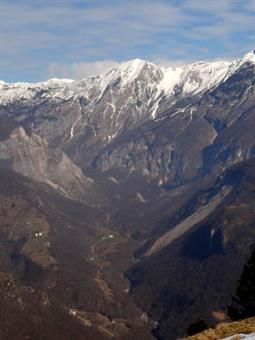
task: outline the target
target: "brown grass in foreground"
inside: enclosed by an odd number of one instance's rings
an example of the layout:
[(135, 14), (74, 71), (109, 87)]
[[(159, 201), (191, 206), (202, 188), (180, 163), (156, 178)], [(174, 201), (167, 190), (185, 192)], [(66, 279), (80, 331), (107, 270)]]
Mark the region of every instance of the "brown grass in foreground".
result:
[[(193, 340), (214, 340), (223, 339), (226, 337), (232, 336), (233, 335), (242, 333), (247, 334), (255, 332), (255, 317), (250, 318), (246, 319), (240, 321), (228, 323), (223, 323), (219, 325), (214, 329), (209, 329), (201, 333), (189, 337), (186, 339)], [(233, 339), (238, 340), (239, 336), (237, 336)]]

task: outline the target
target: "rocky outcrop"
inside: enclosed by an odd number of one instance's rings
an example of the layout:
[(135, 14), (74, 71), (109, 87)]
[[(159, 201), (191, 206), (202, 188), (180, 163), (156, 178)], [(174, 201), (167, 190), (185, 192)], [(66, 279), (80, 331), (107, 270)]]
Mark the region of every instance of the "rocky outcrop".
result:
[(83, 196), (85, 191), (91, 189), (92, 180), (84, 176), (80, 168), (71, 161), (66, 154), (61, 151), (49, 149), (47, 141), (33, 132), (31, 134), (27, 134), (23, 127), (19, 127), (12, 132), (9, 139), (8, 139), (0, 143), (0, 160), (5, 163), (5, 166), (9, 165), (17, 172), (40, 182), (48, 184), (65, 196), (75, 198)]

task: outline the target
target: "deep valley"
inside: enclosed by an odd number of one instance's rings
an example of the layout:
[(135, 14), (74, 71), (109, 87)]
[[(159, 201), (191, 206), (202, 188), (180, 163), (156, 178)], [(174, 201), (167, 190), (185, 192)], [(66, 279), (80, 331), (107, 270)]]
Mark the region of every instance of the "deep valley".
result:
[(0, 339), (92, 340), (96, 339), (173, 340), (187, 335), (187, 328), (194, 321), (202, 319), (211, 326), (228, 319), (227, 310), (245, 264), (255, 245), (255, 52), (251, 51), (239, 60), (195, 63), (180, 67), (164, 67), (139, 59), (126, 62), (104, 74), (79, 81), (55, 79), (40, 83), (0, 83)]

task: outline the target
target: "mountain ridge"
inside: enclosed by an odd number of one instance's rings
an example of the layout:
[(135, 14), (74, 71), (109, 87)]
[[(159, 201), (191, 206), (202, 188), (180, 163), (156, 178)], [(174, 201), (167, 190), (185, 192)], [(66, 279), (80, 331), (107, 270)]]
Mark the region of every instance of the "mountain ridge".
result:
[[(57, 78), (53, 78), (46, 81), (35, 83), (20, 82), (14, 83), (7, 83), (0, 80), (0, 91), (3, 91), (0, 97), (0, 103), (5, 104), (9, 102), (15, 101), (16, 96), (22, 100), (27, 99), (33, 99), (32, 95), (27, 97), (23, 94), (30, 91), (43, 90), (53, 90), (50, 95), (57, 98), (69, 98), (70, 95), (74, 96), (76, 91), (78, 96), (82, 94), (81, 91), (87, 91), (91, 85), (93, 87), (93, 82), (98, 81), (97, 86), (101, 88), (102, 94), (105, 88), (120, 77), (124, 80), (123, 87), (129, 82), (133, 82), (140, 74), (145, 67), (153, 69), (153, 72), (161, 73), (158, 92), (163, 91), (168, 95), (176, 84), (184, 79), (189, 80), (189, 73), (193, 71), (199, 73), (199, 69), (204, 68), (201, 76), (205, 76), (208, 72), (212, 74), (219, 70), (223, 69), (222, 73), (220, 72), (211, 83), (205, 84), (207, 89), (223, 80), (226, 76), (240, 67), (243, 62), (251, 62), (255, 63), (255, 59), (254, 50), (245, 54), (242, 58), (232, 61), (216, 61), (208, 62), (200, 61), (182, 66), (178, 67), (166, 66), (162, 66), (139, 58), (120, 63), (118, 67), (114, 67), (110, 70), (100, 75), (87, 77), (81, 80), (77, 80)], [(193, 92), (196, 87), (189, 81), (184, 92), (188, 93)], [(54, 90), (64, 89), (62, 91), (54, 93)], [(4, 93), (10, 91), (9, 96)]]
[[(174, 338), (167, 334), (171, 325), (181, 335), (185, 334), (184, 324), (188, 325), (196, 316), (197, 308), (210, 318), (212, 311), (225, 308), (230, 292), (223, 287), (235, 287), (236, 265), (231, 262), (232, 256), (237, 259), (241, 271), (241, 260), (247, 255), (247, 246), (253, 238), (253, 201), (255, 140), (254, 130), (255, 118), (255, 73), (254, 52), (250, 52), (238, 61), (187, 66), (182, 76), (179, 68), (163, 68), (138, 59), (108, 72), (106, 76), (90, 77), (89, 81), (53, 80), (42, 84), (8, 85), (0, 83), (0, 171), (0, 186), (5, 188), (0, 197), (2, 205), (0, 227), (4, 234), (2, 248), (11, 251), (3, 252), (2, 285), (11, 275), (19, 288), (23, 290), (19, 275), (33, 275), (44, 272), (43, 266), (51, 254), (59, 266), (49, 267), (45, 274), (53, 285), (56, 277), (60, 280), (53, 290), (42, 282), (36, 283), (52, 301), (61, 295), (59, 309), (70, 327), (75, 319), (85, 331), (93, 340), (93, 329), (103, 339), (111, 333), (122, 339), (148, 339), (155, 319), (156, 334), (168, 340)], [(19, 224), (12, 219), (21, 211), (25, 199), (28, 209), (36, 202), (40, 220), (34, 218), (34, 209), (29, 209)], [(143, 256), (163, 235), (170, 235), (170, 242), (150, 256)], [(218, 268), (227, 261), (229, 272), (224, 282), (220, 278)], [(251, 175), (252, 184), (245, 179), (242, 186), (238, 186), (243, 171)], [(204, 296), (199, 306), (192, 304), (192, 296)], [(239, 189), (224, 193), (224, 182)], [(226, 228), (229, 217), (238, 228)], [(190, 312), (180, 312), (185, 320), (181, 320), (179, 311), (185, 306), (189, 307)], [(239, 236), (244, 229), (243, 244), (238, 244)], [(131, 288), (124, 274), (127, 270), (130, 274)], [(224, 291), (215, 299), (215, 288)], [(13, 309), (21, 311), (19, 304), (14, 301)], [(31, 302), (36, 306), (38, 300), (31, 294)], [(49, 320), (50, 315), (46, 309), (43, 320)], [(199, 275), (203, 276), (204, 286), (200, 284)], [(205, 273), (199, 269), (205, 265), (208, 269)], [(241, 212), (241, 220), (233, 211)], [(178, 264), (182, 264), (184, 269), (180, 273)], [(17, 184), (10, 193), (11, 183)], [(208, 299), (204, 292), (205, 285), (208, 292)], [(229, 172), (235, 165), (238, 170)], [(179, 237), (171, 238), (176, 231)], [(133, 297), (142, 308), (136, 306)], [(13, 235), (22, 235), (17, 240)], [(59, 287), (62, 294), (56, 293)], [(86, 292), (86, 286), (92, 294)]]
[(190, 66), (206, 64), (221, 63), (229, 63), (241, 61), (246, 61), (255, 62), (255, 49), (245, 53), (242, 57), (235, 59), (231, 60), (225, 59), (219, 59), (210, 61), (202, 60), (194, 61), (196, 62), (185, 63), (181, 66), (164, 65), (164, 63), (158, 63), (144, 59), (138, 58), (131, 59), (126, 61), (119, 62), (117, 66), (113, 66), (111, 69), (101, 73), (98, 75), (94, 75), (83, 78), (79, 80), (75, 80), (71, 78), (60, 78), (54, 77), (47, 80), (36, 82), (28, 82), (24, 81), (7, 83), (3, 80), (0, 80), (0, 86), (7, 85), (28, 85), (28, 84), (32, 85), (50, 83), (55, 83), (60, 85), (65, 83), (78, 82), (84, 81), (91, 78), (100, 77), (112, 72), (113, 70), (118, 69), (124, 69), (129, 65), (142, 63), (143, 65), (147, 64), (167, 69), (169, 68), (173, 69), (180, 68), (185, 68)]

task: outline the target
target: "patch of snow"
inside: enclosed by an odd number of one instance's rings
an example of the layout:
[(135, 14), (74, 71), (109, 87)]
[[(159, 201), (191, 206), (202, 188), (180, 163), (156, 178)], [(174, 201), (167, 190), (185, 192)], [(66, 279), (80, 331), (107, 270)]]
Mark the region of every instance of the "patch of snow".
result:
[(111, 176), (112, 177), (109, 177), (110, 180), (116, 184), (120, 184), (119, 183), (116, 178), (115, 178)]
[(207, 90), (221, 82), (225, 77), (228, 72), (231, 62), (229, 61), (219, 61), (210, 63), (202, 62), (196, 63), (188, 65), (183, 68), (182, 81), (184, 85), (183, 88), (184, 93), (196, 93), (202, 90)]
[(117, 136), (118, 132), (117, 132), (112, 135), (108, 135), (107, 138), (108, 138), (108, 142), (109, 142)]
[(133, 166), (132, 165), (128, 173), (128, 177), (135, 171), (135, 167)]
[(157, 101), (154, 105), (150, 113), (150, 115), (152, 118), (153, 119), (157, 118), (156, 117), (156, 114), (158, 110), (159, 104), (159, 100), (157, 100)]
[(240, 337), (240, 340), (255, 340), (255, 333), (246, 334), (240, 333), (242, 334), (236, 334), (229, 337), (227, 337), (221, 340), (233, 340), (237, 338), (235, 337), (239, 337), (238, 340)]
[(210, 234), (211, 239), (213, 239), (213, 237), (215, 233), (215, 229), (213, 228), (212, 227)]
[(237, 154), (237, 158), (242, 158), (242, 149), (238, 149)]
[(137, 192), (136, 195), (140, 202), (142, 203), (146, 203), (147, 202), (141, 194)]
[(82, 116), (83, 115), (79, 115), (72, 125), (70, 130), (70, 134), (69, 141), (73, 138), (74, 134), (74, 130), (79, 121), (81, 120)]
[(158, 186), (160, 186), (164, 183), (163, 180), (164, 179), (159, 179)]
[(158, 94), (162, 93), (162, 91), (166, 94), (167, 94), (171, 93), (176, 85), (180, 82), (182, 74), (183, 74), (183, 68), (179, 67), (179, 68), (166, 67), (162, 67), (161, 70), (163, 74), (163, 76), (161, 82), (159, 83), (158, 90)]

